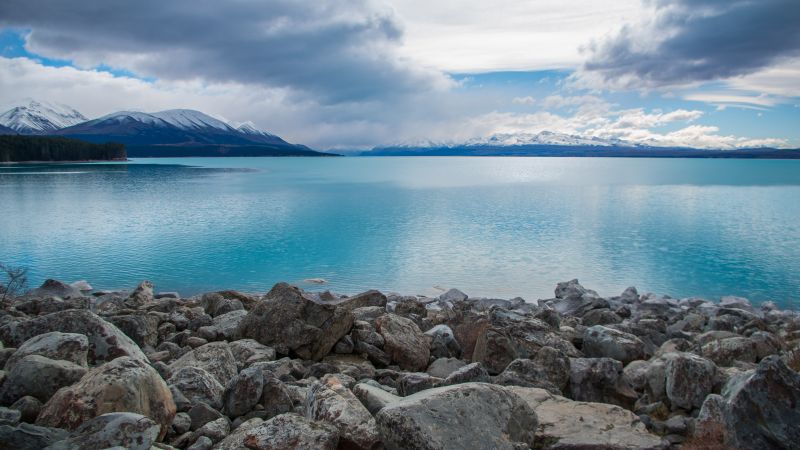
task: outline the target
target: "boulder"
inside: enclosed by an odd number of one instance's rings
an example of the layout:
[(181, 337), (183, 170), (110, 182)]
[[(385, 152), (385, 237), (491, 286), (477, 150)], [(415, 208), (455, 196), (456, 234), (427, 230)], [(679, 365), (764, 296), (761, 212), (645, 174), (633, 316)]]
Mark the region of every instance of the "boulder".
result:
[(449, 385), (472, 382), (490, 382), (490, 376), (481, 363), (477, 362), (476, 363), (472, 363), (458, 369), (447, 376), (443, 382), (444, 385)]
[(52, 279), (46, 279), (40, 287), (30, 291), (24, 296), (29, 297), (37, 297), (41, 298), (52, 297), (57, 297), (61, 299), (80, 297), (84, 296), (80, 289), (60, 281)]
[(264, 370), (262, 374), (263, 376), (263, 386), (262, 395), (260, 400), (263, 405), (264, 418), (270, 418), (293, 410), (294, 404), (292, 394), (288, 388), (274, 373)]
[(154, 348), (158, 345), (158, 328), (163, 320), (159, 313), (145, 313), (138, 310), (135, 314), (118, 315), (107, 317), (107, 320), (112, 323), (134, 341), (138, 346)]
[(146, 357), (136, 343), (115, 326), (87, 310), (69, 310), (37, 317), (32, 319), (8, 323), (0, 328), (0, 339), (8, 345), (19, 346), (26, 341), (36, 336), (55, 331), (69, 333), (84, 334), (88, 339), (89, 346), (88, 353), (88, 362), (93, 365), (100, 364), (122, 356), (128, 356), (146, 363)]
[(237, 366), (240, 370), (259, 362), (273, 361), (276, 357), (276, 353), (274, 349), (261, 344), (253, 339), (242, 339), (234, 341), (229, 344), (229, 348), (236, 362)]
[(788, 368), (778, 356), (769, 356), (760, 362), (754, 370), (748, 371), (731, 379), (723, 390), (721, 396), (711, 395), (705, 401), (699, 415), (695, 436), (718, 433), (727, 448), (757, 449), (766, 448), (796, 448), (800, 442), (800, 429), (797, 425), (800, 421), (800, 374)]
[(588, 357), (595, 357), (599, 358), (606, 357), (620, 361), (625, 365), (632, 361), (637, 360), (645, 359), (645, 345), (637, 336), (600, 325), (596, 325), (588, 328), (584, 334), (583, 343), (583, 352)]
[(353, 315), (349, 308), (321, 302), (297, 288), (282, 282), (275, 285), (262, 302), (256, 305), (239, 324), (238, 335), (245, 338), (252, 338), (265, 345), (272, 346), (281, 354), (289, 354), (290, 351), (307, 360), (320, 360), (329, 353), (336, 343), (340, 339), (350, 330), (353, 322)]
[(343, 386), (336, 377), (328, 377), (325, 383), (316, 383), (312, 385), (308, 392), (306, 400), (306, 418), (330, 423), (339, 431), (340, 445), (347, 448), (360, 449), (372, 449), (378, 447), (380, 441), (375, 420), (369, 412), (349, 389)]
[(441, 294), (438, 298), (439, 300), (448, 302), (455, 302), (467, 300), (468, 296), (461, 291), (455, 288), (452, 288), (447, 291)]
[(89, 420), (72, 432), (70, 438), (54, 443), (47, 450), (66, 450), (90, 448), (98, 449), (123, 448), (130, 450), (149, 450), (158, 437), (160, 431), (159, 425), (149, 418), (139, 414), (126, 412), (115, 412), (101, 415)]
[(238, 372), (236, 361), (227, 343), (225, 342), (214, 342), (200, 346), (185, 354), (169, 365), (170, 369), (173, 373), (183, 368), (188, 367), (200, 368), (213, 375), (221, 385), (226, 386), (230, 381)]
[(462, 352), (461, 348), (455, 337), (451, 328), (444, 324), (439, 324), (424, 333), (430, 340), (430, 352), (432, 357), (439, 358), (448, 358), (450, 357), (459, 358)]
[(259, 367), (251, 367), (241, 371), (237, 376), (231, 379), (227, 386), (223, 395), (223, 407), (226, 414), (230, 417), (238, 417), (243, 415), (250, 411), (259, 401), (263, 392), (264, 382), (263, 369)]
[(330, 424), (322, 422), (317, 422), (296, 414), (286, 413), (275, 417), (257, 426), (251, 428), (245, 433), (242, 441), (243, 447), (255, 450), (302, 450), (306, 449), (323, 450), (337, 450), (339, 439), (336, 427)]
[(222, 338), (228, 340), (233, 339), (236, 335), (239, 325), (247, 314), (247, 311), (243, 309), (239, 309), (215, 316), (213, 320), (213, 325)]
[(176, 408), (169, 389), (164, 381), (155, 370), (145, 363), (130, 357), (121, 357), (89, 371), (78, 383), (60, 390), (45, 404), (37, 420), (38, 425), (62, 428), (73, 430), (89, 419), (111, 412), (128, 412), (141, 414), (155, 421), (160, 427), (159, 439), (163, 438), (176, 412)]
[(9, 425), (0, 425), (0, 443), (4, 449), (25, 450), (37, 450), (45, 448), (54, 443), (68, 437), (68, 432), (62, 429), (37, 426), (26, 423), (21, 423), (15, 426)]
[(222, 405), (222, 396), (225, 388), (212, 374), (200, 368), (194, 367), (184, 367), (175, 371), (168, 380), (169, 389), (177, 390), (189, 402), (189, 406), (194, 406), (200, 402), (205, 403), (217, 409), (221, 409)]
[(440, 378), (444, 378), (467, 364), (463, 361), (456, 358), (439, 358), (431, 362), (427, 370), (427, 373), (432, 376)]
[(666, 449), (669, 445), (659, 437), (650, 433), (635, 414), (618, 406), (596, 403), (573, 401), (563, 397), (554, 395), (543, 389), (518, 387), (506, 388), (519, 396), (534, 410), (538, 418), (539, 425), (536, 431), (536, 448), (559, 449), (647, 450)]
[(536, 414), (519, 396), (501, 387), (483, 383), (466, 383), (423, 391), (384, 406), (376, 416), (383, 443), (388, 450), (413, 448), (442, 450), (471, 448), (512, 449), (533, 447), (537, 421)]
[(712, 362), (691, 353), (672, 353), (662, 356), (666, 360), (665, 369), (665, 393), (672, 406), (688, 410), (701, 407), (706, 397), (712, 393), (716, 372), (716, 367)]
[(138, 308), (154, 301), (153, 285), (151, 281), (144, 280), (132, 291), (125, 303), (130, 308)]
[(352, 390), (353, 393), (373, 416), (385, 406), (402, 398), (389, 392), (382, 388), (366, 382), (362, 382), (355, 385)]
[(399, 395), (406, 396), (428, 389), (441, 385), (443, 381), (441, 378), (432, 377), (432, 376), (426, 373), (416, 372), (404, 372), (399, 375), (397, 381), (397, 390)]
[(569, 387), (572, 400), (615, 404), (630, 409), (639, 397), (622, 376), (623, 367), (620, 362), (609, 358), (570, 358), (570, 382)]
[(0, 403), (8, 405), (27, 395), (32, 396), (44, 402), (50, 399), (60, 388), (71, 385), (79, 380), (87, 372), (86, 368), (67, 361), (57, 361), (38, 355), (29, 355), (16, 362), (8, 373), (0, 391)]
[(426, 369), (430, 358), (430, 352), (428, 340), (416, 324), (409, 319), (393, 314), (386, 314), (376, 319), (376, 328), (384, 340), (384, 350), (403, 370), (414, 371), (422, 371)]
[(72, 333), (63, 333), (56, 331), (35, 336), (24, 342), (5, 363), (5, 370), (10, 372), (16, 362), (29, 355), (40, 355), (55, 360), (61, 360), (70, 362), (83, 367), (87, 367), (88, 344), (88, 340), (85, 335)]
[(758, 352), (755, 343), (748, 338), (739, 336), (732, 337), (711, 341), (702, 346), (701, 351), (702, 355), (720, 366), (729, 366), (734, 365), (737, 361), (753, 363), (757, 362)]
[(230, 420), (226, 417), (221, 417), (208, 422), (194, 432), (196, 436), (208, 438), (212, 443), (221, 441), (226, 436), (230, 433)]
[(244, 440), (250, 430), (252, 430), (260, 425), (264, 422), (263, 419), (255, 417), (247, 420), (243, 422), (237, 427), (227, 436), (222, 440), (213, 446), (213, 450), (240, 450), (246, 448), (244, 444)]
[(43, 405), (43, 403), (36, 398), (31, 396), (23, 396), (11, 405), (11, 408), (20, 412), (22, 422), (34, 423), (40, 412)]

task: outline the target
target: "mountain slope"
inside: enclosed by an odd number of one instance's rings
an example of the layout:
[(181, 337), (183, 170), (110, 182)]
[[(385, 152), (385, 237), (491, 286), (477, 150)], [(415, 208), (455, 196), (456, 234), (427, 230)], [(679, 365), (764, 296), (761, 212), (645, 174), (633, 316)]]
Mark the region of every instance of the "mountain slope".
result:
[(76, 110), (68, 106), (53, 103), (30, 100), (24, 104), (13, 108), (0, 115), (0, 124), (9, 128), (20, 134), (45, 134), (86, 121), (86, 117)]
[(13, 135), (18, 134), (16, 131), (3, 125), (0, 125), (0, 135)]

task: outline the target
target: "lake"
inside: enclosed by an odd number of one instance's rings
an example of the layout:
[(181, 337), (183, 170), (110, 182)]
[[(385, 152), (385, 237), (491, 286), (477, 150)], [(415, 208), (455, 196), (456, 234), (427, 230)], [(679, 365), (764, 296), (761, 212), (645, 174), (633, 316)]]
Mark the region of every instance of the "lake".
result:
[[(294, 282), (308, 289), (354, 293), (372, 288), (409, 294), (435, 294), (454, 286), (473, 296), (552, 298), (555, 283), (574, 278), (603, 295), (616, 295), (628, 286), (673, 297), (739, 295), (758, 301), (771, 299), (786, 307), (797, 307), (800, 297), (800, 161), (758, 160), (566, 158), (349, 157), (345, 158), (199, 158), (134, 160), (129, 163), (22, 165), (0, 166), (0, 261), (29, 267), (31, 286), (50, 277), (70, 282), (85, 278), (98, 289), (133, 288), (141, 279), (150, 279), (159, 291), (177, 291), (185, 295), (224, 288), (264, 293), (277, 281)], [(325, 286), (305, 283), (308, 278), (325, 278)]]

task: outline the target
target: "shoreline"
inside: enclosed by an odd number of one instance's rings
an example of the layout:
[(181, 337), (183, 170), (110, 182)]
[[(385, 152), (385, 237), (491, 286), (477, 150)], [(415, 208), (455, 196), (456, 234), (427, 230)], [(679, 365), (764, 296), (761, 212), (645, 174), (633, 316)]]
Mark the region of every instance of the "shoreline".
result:
[(785, 402), (800, 402), (800, 313), (765, 302), (756, 306), (741, 297), (723, 297), (718, 303), (696, 298), (679, 299), (640, 293), (632, 286), (617, 296), (603, 297), (574, 280), (557, 283), (553, 297), (530, 304), (521, 299), (472, 298), (455, 288), (432, 297), (386, 294), (373, 290), (350, 296), (305, 290), (280, 282), (263, 296), (228, 290), (183, 297), (176, 293), (157, 293), (147, 280), (131, 291), (93, 291), (89, 283), (47, 280), (42, 286), (4, 302), (0, 322), (0, 419), (0, 442), (12, 442), (19, 448), (113, 447), (178, 449), (291, 448), (562, 448), (566, 447), (632, 449), (762, 448), (775, 444), (792, 445), (800, 413)]

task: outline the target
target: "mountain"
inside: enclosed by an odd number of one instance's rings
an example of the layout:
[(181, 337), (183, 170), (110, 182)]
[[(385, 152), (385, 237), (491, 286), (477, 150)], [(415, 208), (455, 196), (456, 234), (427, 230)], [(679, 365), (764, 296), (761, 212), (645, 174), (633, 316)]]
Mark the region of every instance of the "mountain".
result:
[(277, 136), (257, 129), (249, 122), (236, 127), (198, 111), (185, 109), (175, 109), (153, 113), (123, 111), (114, 113), (55, 131), (54, 134), (95, 142), (117, 142), (125, 144), (129, 156), (238, 156), (323, 155), (304, 146), (289, 143)]
[(0, 125), (0, 135), (14, 135), (18, 134), (16, 131), (3, 125)]
[(776, 159), (800, 159), (800, 149), (751, 148), (733, 149), (728, 150), (654, 146), (635, 143), (617, 139), (604, 139), (544, 131), (536, 134), (498, 134), (483, 138), (472, 139), (461, 143), (424, 141), (416, 143), (374, 148), (359, 154), (367, 156), (551, 156), (574, 157), (673, 157), (696, 158), (753, 158)]
[(29, 100), (24, 104), (13, 108), (0, 115), (0, 124), (11, 129), (20, 134), (46, 134), (86, 121), (86, 117), (76, 110), (68, 106), (53, 103)]

